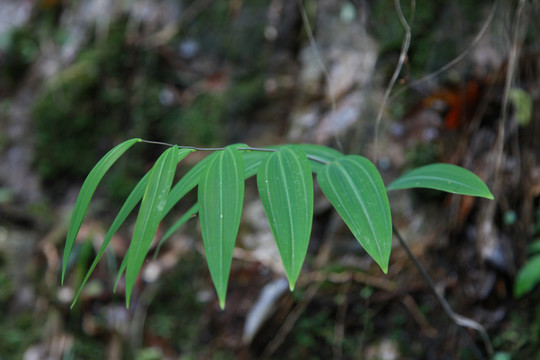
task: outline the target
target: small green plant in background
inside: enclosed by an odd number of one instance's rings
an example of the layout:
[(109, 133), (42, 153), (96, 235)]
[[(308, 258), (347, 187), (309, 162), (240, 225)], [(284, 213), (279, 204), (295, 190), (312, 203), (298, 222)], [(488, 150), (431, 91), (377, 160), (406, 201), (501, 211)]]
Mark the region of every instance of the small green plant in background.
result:
[(514, 285), (514, 293), (515, 297), (519, 298), (533, 290), (540, 282), (540, 239), (536, 239), (529, 247), (529, 251), (530, 257), (519, 271), (517, 274), (516, 279)]
[[(256, 175), (259, 193), (284, 266), (291, 290), (293, 290), (307, 252), (313, 216), (313, 172), (323, 192), (361, 245), (386, 274), (388, 269), (392, 237), (392, 223), (387, 191), (412, 188), (428, 188), (452, 193), (493, 199), (493, 196), (485, 184), (473, 173), (463, 168), (447, 164), (432, 164), (412, 170), (385, 187), (378, 170), (368, 159), (357, 155), (346, 155), (327, 147), (307, 144), (283, 145), (264, 148), (252, 148), (244, 144), (231, 145), (224, 148), (204, 149), (164, 144), (169, 146), (131, 192), (112, 224), (74, 299), (75, 303), (83, 287), (105, 251), (112, 237), (137, 205), (141, 202), (131, 243), (120, 267), (118, 279), (125, 273), (126, 281), (126, 306), (129, 306), (132, 290), (160, 223), (173, 207), (191, 190), (197, 187), (198, 202), (174, 224), (161, 240), (160, 244), (195, 213), (199, 213), (202, 235), (208, 267), (218, 296), (221, 309), (225, 308), (225, 299), (234, 246), (238, 231), (243, 204), (245, 179)], [(156, 143), (135, 138), (121, 143), (107, 153), (90, 172), (81, 189), (74, 208), (67, 236), (62, 269), (62, 283), (65, 278), (69, 257), (84, 217), (96, 188), (107, 171), (130, 147), (139, 142)], [(173, 186), (173, 179), (178, 163), (193, 151), (214, 151), (189, 171)]]

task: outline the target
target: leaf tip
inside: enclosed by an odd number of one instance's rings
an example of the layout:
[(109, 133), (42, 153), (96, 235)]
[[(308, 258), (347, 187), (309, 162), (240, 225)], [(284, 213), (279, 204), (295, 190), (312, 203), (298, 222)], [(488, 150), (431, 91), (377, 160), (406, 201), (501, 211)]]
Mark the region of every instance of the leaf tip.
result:
[(385, 275), (388, 274), (389, 261), (385, 261), (383, 262), (377, 262), (377, 264), (378, 264)]
[(291, 292), (293, 292), (295, 288), (295, 283), (293, 282), (289, 282), (289, 288)]
[(220, 297), (219, 301), (220, 309), (223, 311), (225, 308), (225, 299), (221, 299)]

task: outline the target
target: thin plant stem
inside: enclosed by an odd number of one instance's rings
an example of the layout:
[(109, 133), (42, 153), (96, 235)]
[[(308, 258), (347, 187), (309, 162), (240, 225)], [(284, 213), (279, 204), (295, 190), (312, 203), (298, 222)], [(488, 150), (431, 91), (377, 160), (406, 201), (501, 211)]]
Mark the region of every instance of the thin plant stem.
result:
[(410, 83), (406, 86), (397, 91), (390, 97), (390, 101), (391, 101), (403, 93), (407, 88), (413, 88), (418, 85), (425, 82), (429, 81), (446, 71), (458, 63), (466, 57), (471, 51), (475, 47), (476, 47), (485, 34), (487, 30), (491, 24), (495, 14), (498, 4), (498, 0), (495, 0), (493, 3), (489, 13), (481, 28), (475, 37), (472, 41), (463, 52), (438, 69), (433, 72), (422, 77), (421, 78)]
[[(201, 147), (185, 146), (176, 145), (180, 150), (181, 149), (190, 149), (196, 151), (222, 151), (226, 149), (224, 147), (202, 148)], [(236, 150), (247, 151), (272, 152), (276, 152), (280, 149), (267, 148), (245, 147), (241, 147)], [(165, 142), (153, 141), (141, 139), (141, 142), (151, 144), (162, 145), (171, 147), (175, 145)], [(306, 154), (307, 158), (316, 162), (323, 164), (328, 164), (328, 162), (311, 155)]]
[[(405, 31), (405, 37), (402, 43), (402, 46), (398, 62), (395, 69), (392, 77), (385, 91), (382, 102), (379, 108), (375, 122), (374, 139), (374, 163), (377, 164), (379, 155), (378, 142), (379, 130), (382, 116), (391, 92), (400, 73), (403, 65), (407, 58), (407, 53), (410, 46), (411, 38), (411, 29), (401, 9), (400, 0), (395, 0), (395, 7), (400, 21)], [(411, 20), (414, 15), (415, 9), (415, 0), (411, 0)]]
[[(490, 357), (493, 355), (494, 351), (486, 329), (479, 323), (471, 319), (456, 313), (453, 310), (446, 300), (436, 289), (435, 285), (430, 277), (415, 255), (414, 255), (406, 242), (393, 224), (393, 231), (400, 243), (400, 244), (405, 250), (409, 258), (411, 259), (437, 300), (447, 315), (451, 320), (453, 322), (460, 327), (470, 328), (479, 332), (483, 340), (487, 352)], [(475, 351), (478, 355), (482, 355), (479, 351)], [(475, 342), (470, 342), (473, 347)]]

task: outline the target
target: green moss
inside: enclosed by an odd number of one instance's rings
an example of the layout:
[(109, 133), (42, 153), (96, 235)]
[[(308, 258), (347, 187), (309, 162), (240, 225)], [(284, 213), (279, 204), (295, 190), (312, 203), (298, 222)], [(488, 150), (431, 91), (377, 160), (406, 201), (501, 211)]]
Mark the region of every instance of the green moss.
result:
[(33, 344), (38, 341), (45, 334), (42, 334), (43, 328), (37, 325), (31, 312), (26, 312), (15, 315), (2, 312), (2, 317), (4, 320), (0, 324), (0, 352), (3, 360), (18, 359), (22, 358), (25, 351)]

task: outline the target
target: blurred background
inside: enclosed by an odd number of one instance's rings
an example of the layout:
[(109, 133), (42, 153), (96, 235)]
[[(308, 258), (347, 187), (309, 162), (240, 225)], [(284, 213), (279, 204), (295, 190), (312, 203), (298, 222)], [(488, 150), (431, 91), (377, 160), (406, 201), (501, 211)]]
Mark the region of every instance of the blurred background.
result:
[[(69, 306), (111, 223), (132, 188), (165, 147), (147, 144), (136, 144), (106, 175), (92, 202), (68, 265), (70, 271), (64, 286), (60, 286), (59, 269), (71, 211), (84, 178), (99, 159), (116, 144), (133, 137), (192, 146), (221, 146), (240, 141), (253, 146), (305, 142), (330, 146), (348, 154), (362, 154), (375, 162), (387, 184), (408, 169), (438, 161), (463, 166), (479, 175), (494, 193), (496, 201), (421, 191), (399, 191), (389, 193), (394, 223), (455, 311), (481, 323), (489, 333), (496, 359), (533, 359), (540, 353), (540, 291), (535, 285), (540, 277), (540, 83), (539, 2), (522, 0), (401, 2), (358, 0), (0, 0), (0, 360), (11, 359), (465, 359), (491, 358), (478, 332), (457, 327), (442, 310), (405, 251), (395, 241), (387, 276), (371, 261), (316, 187), (313, 231), (305, 266), (293, 294), (287, 290), (283, 269), (253, 181), (247, 183), (244, 213), (233, 261), (226, 310), (220, 311), (205, 261), (197, 219), (191, 220), (170, 238), (158, 254), (145, 263), (128, 311), (124, 305), (122, 282), (113, 294), (116, 272), (131, 239), (134, 217), (118, 232), (73, 309)], [(195, 194), (188, 194), (163, 222), (155, 242), (195, 202)], [(384, 108), (385, 94), (397, 67), (406, 34), (399, 11), (410, 26), (410, 45)], [(199, 161), (203, 155), (194, 152), (179, 165), (179, 177)]]

